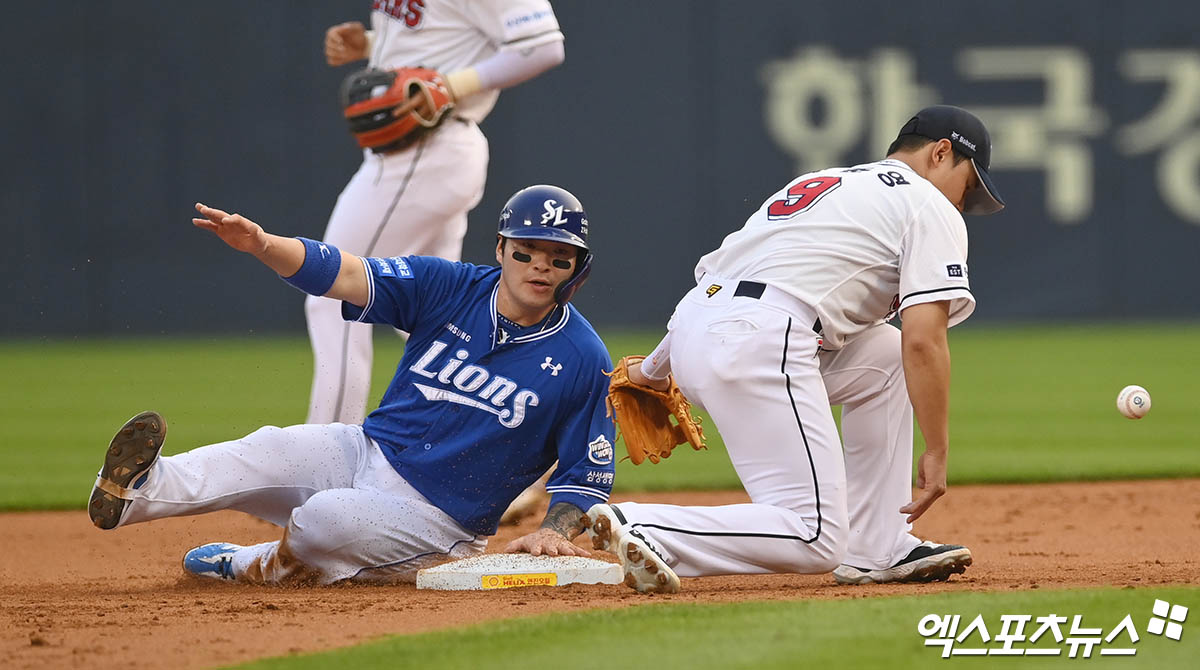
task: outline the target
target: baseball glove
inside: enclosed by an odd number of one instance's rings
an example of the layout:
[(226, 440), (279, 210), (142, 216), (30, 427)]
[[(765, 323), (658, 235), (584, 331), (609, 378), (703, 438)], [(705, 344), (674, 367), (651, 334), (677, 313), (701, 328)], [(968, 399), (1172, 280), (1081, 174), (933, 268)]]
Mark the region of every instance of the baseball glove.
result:
[(401, 68), (394, 70), (367, 68), (349, 75), (342, 84), (341, 100), (351, 133), (357, 139), (359, 146), (381, 154), (406, 148), (434, 129), (443, 122), (454, 105), (453, 97), (441, 74), (433, 70), (421, 68)]
[[(692, 415), (690, 404), (673, 380), (667, 390), (661, 391), (635, 383), (629, 378), (628, 365), (642, 361), (645, 356), (626, 356), (619, 361), (611, 373), (610, 391), (607, 398), (608, 414), (614, 417), (624, 439), (630, 460), (635, 466), (647, 459), (656, 464), (660, 459), (669, 457), (674, 447), (687, 441), (697, 450), (706, 448), (699, 418)], [(672, 415), (677, 423), (670, 422)]]

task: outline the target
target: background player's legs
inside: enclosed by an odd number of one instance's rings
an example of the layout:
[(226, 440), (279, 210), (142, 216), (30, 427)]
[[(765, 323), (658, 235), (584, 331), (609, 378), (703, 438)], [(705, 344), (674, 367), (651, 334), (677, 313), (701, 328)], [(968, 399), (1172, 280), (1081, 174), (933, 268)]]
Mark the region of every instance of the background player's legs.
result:
[[(467, 213), (482, 197), (488, 157), (486, 140), (474, 125), (450, 120), (433, 135), (407, 151), (386, 156), (369, 154), (338, 198), (323, 239), (353, 254), (364, 256), (432, 255), (458, 261), (467, 225)], [(372, 327), (366, 324), (348, 323), (341, 318), (341, 302), (332, 299), (309, 296), (304, 305), (314, 354), (314, 375), (307, 423), (361, 423), (366, 413), (372, 361)]]
[(869, 569), (887, 568), (908, 554), (921, 541), (910, 534), (911, 526), (898, 510), (912, 499), (913, 412), (908, 398), (901, 358), (900, 331), (893, 326), (882, 324), (865, 331), (848, 341), (840, 351), (821, 353), (821, 368), (832, 405), (843, 405), (842, 432), (846, 469), (850, 532), (846, 564)]
[(463, 558), (480, 553), (486, 548), (486, 540), (463, 528), (409, 485), (386, 460), (381, 451), (372, 445), (365, 462), (353, 482), (354, 487), (320, 491), (293, 511), (282, 541), (266, 543), (241, 549), (233, 555), (233, 571), (239, 581), (275, 583), (297, 580), (330, 583), (347, 579), (359, 581), (414, 581), (417, 570), (453, 558)]
[(264, 427), (243, 438), (202, 447), (178, 455), (160, 458), (150, 471), (146, 483), (134, 491), (120, 524), (125, 525), (167, 517), (197, 514), (226, 509), (240, 510), (280, 526), (287, 523), (293, 510), (319, 491), (350, 486), (368, 448), (373, 448), (358, 426), (334, 425), (299, 425), (286, 428)]
[(819, 573), (831, 570), (842, 561), (847, 528), (843, 464), (836, 430), (816, 363), (816, 335), (807, 327), (795, 322), (783, 311), (744, 297), (724, 306), (698, 304), (686, 297), (677, 310), (672, 327), (671, 368), (684, 394), (708, 410), (724, 440), (732, 462), (753, 503), (714, 507), (687, 507), (625, 503), (616, 505), (627, 520), (626, 528), (640, 531), (680, 576), (780, 572)]

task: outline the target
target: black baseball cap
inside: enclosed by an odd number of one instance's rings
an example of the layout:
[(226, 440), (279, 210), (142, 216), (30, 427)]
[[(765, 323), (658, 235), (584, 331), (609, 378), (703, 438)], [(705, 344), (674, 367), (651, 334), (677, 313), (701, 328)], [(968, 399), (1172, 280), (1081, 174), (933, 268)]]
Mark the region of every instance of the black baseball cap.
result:
[(955, 151), (971, 159), (982, 188), (972, 189), (966, 196), (963, 214), (985, 215), (1000, 211), (1005, 205), (987, 171), (990, 166), (991, 146), (990, 134), (979, 118), (962, 108), (946, 105), (938, 105), (922, 109), (901, 128), (898, 136), (916, 135), (935, 140), (946, 139), (950, 141)]

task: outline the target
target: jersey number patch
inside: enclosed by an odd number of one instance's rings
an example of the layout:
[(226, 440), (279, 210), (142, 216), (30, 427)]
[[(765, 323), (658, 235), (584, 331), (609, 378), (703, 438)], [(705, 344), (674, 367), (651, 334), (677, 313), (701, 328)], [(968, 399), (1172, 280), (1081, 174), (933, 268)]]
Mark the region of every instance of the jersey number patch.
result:
[(838, 177), (823, 176), (809, 179), (799, 182), (790, 187), (787, 192), (787, 198), (772, 202), (768, 207), (767, 211), (769, 220), (777, 220), (786, 219), (808, 210), (812, 207), (826, 194), (840, 186), (842, 179)]

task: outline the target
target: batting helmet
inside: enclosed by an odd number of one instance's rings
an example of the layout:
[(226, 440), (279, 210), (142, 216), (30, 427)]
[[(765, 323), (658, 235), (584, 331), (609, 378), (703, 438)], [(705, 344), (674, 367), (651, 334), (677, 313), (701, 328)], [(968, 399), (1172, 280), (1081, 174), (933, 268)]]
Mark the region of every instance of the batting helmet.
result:
[(518, 191), (505, 204), (500, 214), (498, 234), (504, 238), (543, 240), (567, 244), (579, 248), (575, 270), (569, 279), (558, 286), (555, 292), (555, 299), (558, 304), (566, 304), (586, 280), (590, 273), (593, 257), (588, 245), (588, 220), (582, 205), (576, 197), (565, 189), (550, 185), (534, 185)]

